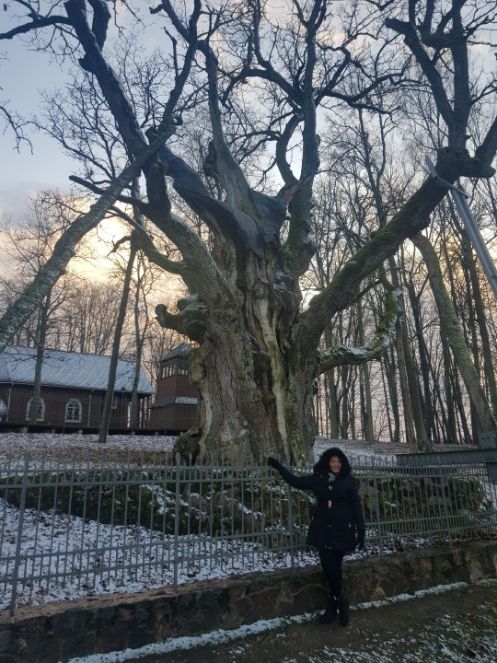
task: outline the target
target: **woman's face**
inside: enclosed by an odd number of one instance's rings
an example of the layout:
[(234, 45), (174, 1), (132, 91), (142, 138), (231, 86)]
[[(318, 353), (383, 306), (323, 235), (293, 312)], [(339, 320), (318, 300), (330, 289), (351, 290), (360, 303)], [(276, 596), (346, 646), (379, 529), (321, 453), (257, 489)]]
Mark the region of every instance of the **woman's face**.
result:
[(330, 458), (329, 465), (330, 469), (334, 474), (338, 474), (341, 471), (342, 467), (342, 463), (339, 457), (337, 456), (333, 456)]

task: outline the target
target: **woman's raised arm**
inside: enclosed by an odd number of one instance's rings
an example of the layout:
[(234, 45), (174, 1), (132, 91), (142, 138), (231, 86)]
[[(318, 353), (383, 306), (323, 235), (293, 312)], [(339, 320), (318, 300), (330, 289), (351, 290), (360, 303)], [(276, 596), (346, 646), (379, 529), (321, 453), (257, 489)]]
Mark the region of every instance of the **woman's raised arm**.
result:
[(267, 463), (279, 472), (284, 480), (291, 486), (303, 490), (312, 490), (312, 483), (313, 475), (297, 476), (292, 473), (274, 458), (269, 457)]

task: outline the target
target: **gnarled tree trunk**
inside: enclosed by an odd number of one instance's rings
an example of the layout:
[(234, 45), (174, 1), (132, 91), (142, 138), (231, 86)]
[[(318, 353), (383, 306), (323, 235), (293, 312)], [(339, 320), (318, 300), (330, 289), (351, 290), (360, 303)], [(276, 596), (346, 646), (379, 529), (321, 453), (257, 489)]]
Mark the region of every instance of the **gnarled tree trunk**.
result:
[[(142, 167), (147, 199), (122, 194), (124, 186), (138, 171), (120, 173), (78, 230), (91, 228), (117, 200), (136, 206), (176, 248), (180, 259), (171, 260), (156, 248), (152, 237), (140, 232), (141, 250), (166, 272), (180, 275), (190, 294), (172, 315), (163, 305), (156, 312), (161, 324), (186, 336), (199, 345), (192, 353), (192, 374), (204, 402), (198, 447), (203, 455), (228, 447), (236, 456), (248, 449), (255, 458), (269, 450), (286, 457), (305, 458), (315, 430), (311, 415), (314, 382), (320, 374), (346, 364), (358, 364), (380, 357), (394, 334), (398, 293), (387, 292), (385, 315), (372, 342), (363, 349), (338, 347), (319, 351), (322, 334), (334, 316), (358, 302), (361, 286), (407, 238), (427, 227), (432, 212), (458, 177), (492, 177), (491, 162), (497, 150), (497, 118), (471, 158), (466, 148), (468, 116), (482, 89), (470, 84), (467, 43), (492, 15), (488, 6), (476, 26), (462, 14), (462, 3), (427, 3), (415, 23), (403, 3), (386, 3), (380, 20), (403, 41), (400, 49), (388, 39), (369, 61), (362, 61), (370, 49), (352, 49), (355, 39), (366, 37), (360, 20), (357, 27), (354, 16), (340, 44), (331, 2), (317, 0), (292, 5), (293, 15), (278, 27), (278, 44), (271, 41), (274, 30), (259, 2), (249, 2), (238, 15), (238, 4), (220, 9), (193, 0), (189, 18), (177, 13), (172, 2), (164, 0), (153, 8), (175, 32), (174, 86), (165, 105), (162, 99), (146, 120), (134, 104), (135, 93), (123, 85), (106, 54), (112, 3), (83, 0), (69, 0), (59, 5), (60, 13), (43, 12), (38, 3), (22, 2), (10, 28), (0, 40), (48, 28), (61, 38), (63, 53), (69, 38), (80, 65), (99, 88), (128, 158)], [(377, 111), (376, 101), (397, 87), (413, 59), (419, 65), (447, 134), (447, 146), (437, 151), (437, 177), (429, 175), (394, 216), (369, 237), (302, 311), (298, 279), (307, 271), (314, 253), (309, 222), (313, 206), (313, 186), (319, 171), (324, 142), (318, 135), (318, 110), (337, 103)], [(262, 114), (253, 133), (264, 132), (283, 186), (275, 196), (252, 188), (239, 155), (251, 117), (226, 140), (225, 129), (231, 110), (239, 107), (236, 95), (251, 78)], [(184, 104), (201, 103), (206, 95), (212, 141), (205, 148), (204, 178), (193, 159), (189, 164), (180, 156), (191, 152), (180, 129), (176, 141), (157, 150), (154, 134), (167, 140), (184, 119), (177, 108), (194, 59), (198, 64), (193, 82), (202, 93)], [(23, 300), (0, 320), (0, 345), (12, 335), (19, 320), (35, 306), (72, 255), (75, 241), (60, 242), (44, 274), (24, 293)], [(208, 242), (197, 234), (196, 227), (174, 213), (168, 188), (170, 184), (201, 225)], [(403, 49), (409, 51), (398, 71), (392, 62)], [(99, 176), (84, 184), (94, 192), (100, 193)], [(295, 150), (300, 150), (300, 172), (294, 174)], [(297, 56), (295, 62), (288, 62), (279, 45)], [(224, 66), (219, 70), (216, 50), (221, 43)], [(330, 48), (329, 33), (334, 30), (338, 45)], [(206, 177), (216, 182), (209, 190)]]

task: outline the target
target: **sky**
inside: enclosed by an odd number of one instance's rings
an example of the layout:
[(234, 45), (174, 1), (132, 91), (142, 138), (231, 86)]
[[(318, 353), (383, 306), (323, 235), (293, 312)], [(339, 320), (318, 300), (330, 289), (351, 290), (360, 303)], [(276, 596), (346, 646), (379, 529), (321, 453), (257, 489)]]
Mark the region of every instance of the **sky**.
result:
[[(61, 147), (53, 138), (33, 130), (28, 131), (33, 150), (24, 143), (17, 151), (13, 133), (9, 130), (3, 131), (4, 126), (0, 123), (0, 216), (10, 217), (14, 222), (21, 218), (26, 209), (27, 196), (40, 190), (56, 188), (63, 192), (70, 190), (69, 175), (79, 172), (80, 164), (64, 153)], [(69, 67), (65, 68), (48, 53), (34, 51), (22, 36), (0, 42), (0, 102), (8, 101), (9, 110), (28, 118), (40, 112), (40, 92), (55, 90), (62, 87), (69, 79)], [(153, 48), (165, 40), (162, 31), (158, 28), (151, 31), (147, 28), (147, 48)], [(122, 12), (118, 3), (117, 6), (120, 26), (131, 20), (127, 12)], [(148, 3), (143, 3), (142, 14), (146, 21), (149, 17)], [(116, 31), (115, 27), (111, 25), (109, 42)], [(4, 30), (2, 12), (0, 5), (0, 19)], [(8, 20), (8, 27), (18, 23)]]
[[(28, 128), (26, 132), (31, 142), (31, 146), (24, 142), (17, 146), (14, 134), (0, 123), (0, 219), (15, 225), (22, 222), (29, 211), (29, 198), (41, 190), (54, 189), (68, 194), (72, 185), (68, 176), (80, 172), (80, 163), (65, 153), (56, 140), (36, 130)], [(32, 50), (23, 38), (14, 38), (13, 40), (0, 42), (0, 102), (8, 102), (9, 110), (28, 118), (41, 112), (41, 92), (61, 89), (69, 79), (69, 73), (49, 54)], [(102, 222), (97, 230), (88, 239), (92, 249), (92, 259), (72, 259), (70, 267), (84, 278), (105, 281), (114, 264), (109, 255), (110, 248), (126, 231), (121, 222), (111, 219)], [(2, 252), (2, 237), (0, 232), (0, 270), (8, 269), (8, 259)]]
[[(0, 121), (0, 217), (6, 216), (15, 221), (21, 218), (26, 209), (27, 196), (41, 189), (56, 188), (62, 191), (70, 188), (69, 175), (78, 172), (79, 164), (63, 152), (58, 143), (48, 136), (30, 131), (29, 136), (33, 145), (33, 154), (26, 144), (16, 151), (15, 140), (11, 130), (2, 133), (2, 125)], [(9, 101), (9, 109), (27, 117), (34, 115), (39, 111), (40, 91), (62, 87), (68, 76), (59, 63), (46, 53), (33, 51), (21, 36), (11, 40), (0, 42), (0, 101)], [(140, 17), (148, 24), (144, 28), (146, 36), (145, 47), (150, 50), (156, 47), (169, 48), (169, 42), (162, 30), (162, 23), (156, 17), (152, 18), (148, 12), (148, 5), (153, 3), (142, 2)], [(276, 16), (284, 11), (289, 0), (273, 0), (272, 12)], [(122, 11), (118, 2), (117, 7), (120, 26), (132, 20), (127, 12)], [(2, 11), (0, 6), (0, 18), (4, 29)], [(134, 36), (140, 37), (134, 27)], [(8, 20), (9, 26), (17, 24)], [(111, 26), (111, 36), (115, 29)]]
[[(64, 153), (58, 143), (48, 135), (28, 130), (33, 150), (24, 143), (16, 151), (15, 138), (10, 130), (2, 131), (2, 125), (0, 120), (0, 217), (10, 218), (14, 221), (21, 220), (26, 208), (28, 195), (43, 189), (57, 188), (63, 192), (70, 189), (69, 175), (78, 172), (80, 164)], [(26, 117), (30, 117), (40, 111), (40, 91), (53, 90), (63, 86), (69, 75), (53, 57), (43, 52), (35, 52), (23, 38), (17, 37), (12, 40), (0, 42), (0, 102), (8, 101), (9, 108)], [(167, 44), (157, 18), (151, 19), (147, 11), (147, 3), (143, 2), (142, 15), (148, 23), (146, 30), (146, 49)], [(283, 12), (289, 0), (274, 0), (271, 4), (274, 17)], [(129, 19), (129, 15), (121, 12), (119, 19), (121, 25)]]
[[(9, 129), (0, 134), (0, 212), (2, 216), (12, 217), (14, 221), (21, 217), (26, 208), (27, 195), (46, 188), (69, 188), (68, 176), (78, 168), (73, 160), (63, 154), (58, 144), (50, 137), (30, 131), (29, 135), (33, 145), (33, 151), (24, 143), (17, 152), (13, 134)], [(0, 43), (0, 53), (2, 57), (0, 64), (0, 97), (2, 101), (8, 100), (10, 109), (26, 116), (34, 115), (38, 110), (39, 92), (47, 88), (52, 89), (63, 84), (65, 75), (58, 63), (52, 62), (47, 54), (29, 51), (26, 45), (18, 39)]]

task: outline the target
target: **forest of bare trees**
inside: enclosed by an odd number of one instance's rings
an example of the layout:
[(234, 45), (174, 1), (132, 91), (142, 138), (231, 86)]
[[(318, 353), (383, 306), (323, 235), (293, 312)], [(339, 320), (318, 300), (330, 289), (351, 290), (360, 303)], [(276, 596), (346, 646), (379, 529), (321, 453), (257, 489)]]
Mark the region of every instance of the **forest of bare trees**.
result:
[[(281, 457), (306, 458), (316, 431), (334, 437), (405, 441), (411, 450), (425, 450), (438, 443), (477, 443), (481, 433), (497, 434), (497, 391), (495, 375), (496, 303), (448, 193), (451, 184), (462, 184), (470, 196), (470, 208), (494, 257), (497, 216), (494, 159), (497, 148), (497, 104), (493, 37), (497, 3), (489, 0), (289, 1), (287, 5), (253, 0), (244, 3), (156, 2), (139, 11), (125, 2), (70, 0), (64, 3), (9, 2), (9, 26), (0, 39), (22, 39), (35, 49), (49, 51), (68, 69), (66, 89), (44, 93), (44, 109), (31, 124), (52, 137), (80, 166), (70, 179), (93, 204), (72, 212), (46, 245), (38, 263), (18, 253), (12, 257), (20, 276), (2, 282), (3, 315), (0, 319), (0, 346), (13, 340), (87, 351), (135, 353), (150, 369), (168, 342), (158, 326), (192, 342), (191, 375), (202, 396), (200, 431), (191, 431), (199, 453), (206, 455), (223, 448), (232, 454), (277, 452)], [(105, 288), (72, 280), (68, 262), (83, 251), (84, 237), (110, 215), (127, 225), (115, 247), (116, 275)], [(106, 319), (94, 320), (94, 310), (109, 296)], [(425, 158), (430, 156), (441, 179), (427, 174)], [(42, 236), (47, 215), (34, 205)], [(166, 280), (154, 288), (165, 273), (176, 284), (172, 296)], [(115, 334), (120, 307), (123, 328)]]

